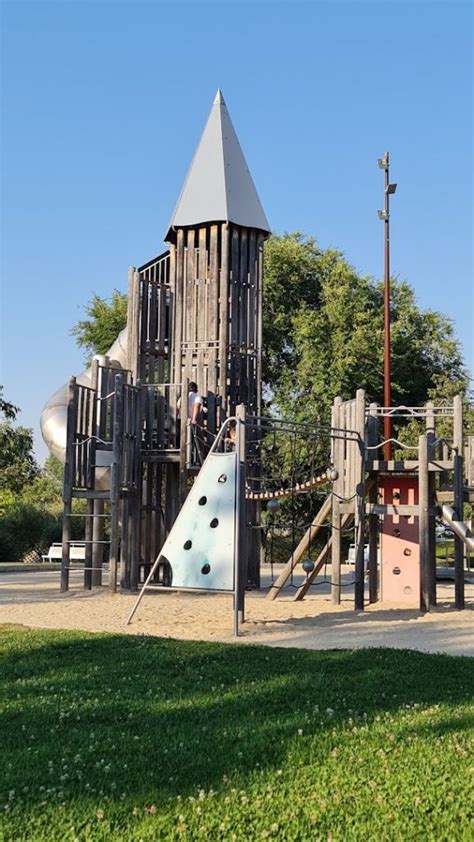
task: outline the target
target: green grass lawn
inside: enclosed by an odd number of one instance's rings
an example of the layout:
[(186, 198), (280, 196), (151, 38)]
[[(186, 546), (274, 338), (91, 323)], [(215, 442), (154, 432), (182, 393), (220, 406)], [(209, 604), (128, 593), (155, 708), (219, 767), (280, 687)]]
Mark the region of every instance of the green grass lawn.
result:
[(1, 714), (0, 839), (5, 840), (124, 840), (321, 840), (472, 840), (474, 812), (472, 777), (474, 666), (473, 660), (393, 650), (373, 650), (317, 652), (175, 641), (144, 637), (29, 630), (0, 626), (0, 694)]

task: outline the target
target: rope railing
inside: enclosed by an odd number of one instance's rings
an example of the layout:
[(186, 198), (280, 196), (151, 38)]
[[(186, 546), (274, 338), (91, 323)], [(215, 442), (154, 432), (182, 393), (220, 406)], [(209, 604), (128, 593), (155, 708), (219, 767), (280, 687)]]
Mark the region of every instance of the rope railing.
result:
[(407, 450), (418, 451), (418, 446), (408, 445), (394, 438), (390, 438), (383, 441), (376, 445), (366, 446), (366, 450), (370, 451), (373, 450), (377, 450), (383, 447), (387, 444), (394, 444), (403, 449)]
[(302, 483), (296, 483), (296, 485), (285, 489), (257, 491), (246, 490), (246, 499), (257, 501), (265, 501), (289, 497), (310, 492), (312, 489), (336, 480), (339, 476), (335, 469), (330, 468), (322, 474), (312, 477), (308, 480)]

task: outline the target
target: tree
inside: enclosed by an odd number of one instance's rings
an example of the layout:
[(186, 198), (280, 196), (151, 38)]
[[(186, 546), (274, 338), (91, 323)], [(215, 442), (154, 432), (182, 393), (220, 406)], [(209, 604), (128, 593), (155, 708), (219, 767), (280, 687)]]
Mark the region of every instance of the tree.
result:
[[(314, 239), (298, 233), (269, 238), (266, 252), (263, 321), (264, 333), (264, 377), (274, 408), (283, 416), (305, 421), (329, 420), (333, 396), (353, 397), (357, 388), (364, 388), (370, 401), (383, 402), (383, 283), (359, 275), (337, 249), (319, 250)], [(441, 313), (420, 308), (408, 283), (392, 279), (392, 396), (394, 404), (419, 405), (443, 393), (447, 398), (458, 392), (465, 393), (468, 383), (460, 346), (455, 337), (452, 322)]]
[(3, 387), (0, 386), (0, 490), (15, 494), (20, 493), (27, 483), (31, 482), (38, 473), (38, 467), (33, 454), (33, 433), (31, 429), (13, 426), (20, 409), (3, 399)]
[(95, 354), (106, 354), (122, 329), (127, 325), (127, 295), (113, 289), (110, 299), (102, 298), (95, 293), (89, 302), (84, 306), (87, 318), (79, 321), (71, 330), (71, 334), (76, 337), (77, 344), (86, 350), (85, 362), (89, 363)]
[(44, 510), (56, 513), (62, 509), (63, 464), (54, 455), (50, 454), (47, 458), (42, 471), (33, 480), (30, 484), (23, 489), (22, 496), (22, 500), (26, 503), (34, 505)]

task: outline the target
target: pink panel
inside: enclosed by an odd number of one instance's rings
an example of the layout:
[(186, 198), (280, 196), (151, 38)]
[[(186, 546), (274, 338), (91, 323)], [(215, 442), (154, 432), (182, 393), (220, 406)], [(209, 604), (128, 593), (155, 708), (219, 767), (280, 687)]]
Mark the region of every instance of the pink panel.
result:
[[(420, 578), (419, 545), (418, 540), (418, 517), (405, 515), (384, 515), (381, 527), (380, 545), (381, 549), (381, 600), (385, 602), (399, 603), (414, 606), (419, 606)], [(418, 505), (418, 481), (417, 477), (388, 475), (380, 479), (380, 502), (389, 505)]]

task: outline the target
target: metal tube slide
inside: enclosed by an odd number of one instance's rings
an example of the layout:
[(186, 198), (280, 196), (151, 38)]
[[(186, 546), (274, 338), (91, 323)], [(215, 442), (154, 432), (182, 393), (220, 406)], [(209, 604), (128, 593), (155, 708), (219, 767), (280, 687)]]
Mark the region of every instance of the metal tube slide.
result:
[[(46, 403), (41, 416), (40, 425), (43, 438), (50, 452), (56, 456), (63, 463), (65, 459), (67, 408), (67, 385), (64, 385), (55, 392)], [(127, 357), (127, 326), (120, 333), (107, 353), (110, 366), (120, 369), (126, 367)], [(89, 367), (76, 377), (78, 383), (87, 386), (91, 386), (91, 369)]]
[(455, 513), (451, 506), (446, 505), (442, 505), (442, 519), (449, 527), (464, 543), (470, 552), (474, 552), (474, 536), (464, 521), (455, 520)]

